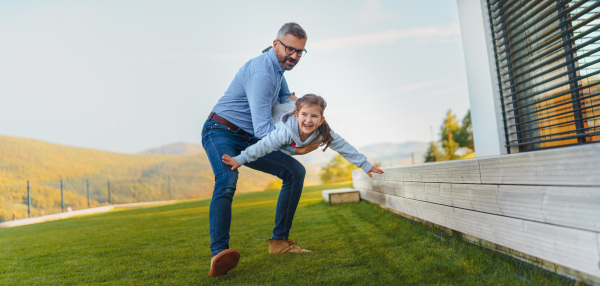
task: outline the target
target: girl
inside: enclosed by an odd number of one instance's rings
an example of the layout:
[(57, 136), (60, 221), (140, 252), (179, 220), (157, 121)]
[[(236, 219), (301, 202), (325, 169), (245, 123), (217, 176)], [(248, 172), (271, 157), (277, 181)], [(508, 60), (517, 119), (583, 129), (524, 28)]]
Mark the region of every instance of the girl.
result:
[(279, 150), (285, 153), (290, 153), (280, 148), (289, 145), (296, 147), (302, 147), (309, 144), (314, 141), (320, 142), (320, 146), (325, 146), (324, 151), (329, 147), (336, 151), (347, 160), (359, 167), (372, 178), (372, 172), (380, 174), (384, 174), (382, 170), (374, 166), (367, 160), (366, 156), (360, 153), (351, 145), (338, 135), (331, 130), (323, 116), (326, 103), (322, 97), (312, 94), (307, 94), (296, 100), (295, 107), (295, 111), (286, 113), (282, 115), (280, 121), (276, 125), (276, 129), (263, 138), (258, 142), (242, 151), (241, 154), (233, 158), (226, 154), (222, 157), (222, 161), (234, 170), (247, 163), (254, 161), (259, 158), (274, 151)]
[[(366, 156), (360, 153), (351, 145), (330, 129), (323, 116), (326, 103), (322, 97), (312, 94), (308, 94), (296, 100), (295, 111), (285, 113), (281, 117), (274, 130), (255, 144), (248, 147), (237, 156), (233, 158), (226, 154), (222, 156), (222, 161), (234, 170), (245, 164), (253, 161), (274, 151), (278, 150), (288, 154), (291, 153), (281, 148), (286, 146), (301, 147), (311, 144), (320, 144), (325, 147), (323, 151), (330, 147), (350, 162), (361, 168), (372, 178), (371, 172), (383, 174), (383, 171), (368, 162)], [(286, 238), (281, 240), (274, 237), (268, 240), (270, 254), (293, 253), (309, 253), (312, 251), (300, 248), (295, 241)], [(285, 214), (280, 216), (276, 215), (276, 225), (282, 225), (289, 233), (295, 211), (302, 191), (289, 195), (294, 198), (287, 202), (288, 208)], [(296, 98), (292, 95), (291, 100)], [(278, 112), (274, 109), (274, 113)]]

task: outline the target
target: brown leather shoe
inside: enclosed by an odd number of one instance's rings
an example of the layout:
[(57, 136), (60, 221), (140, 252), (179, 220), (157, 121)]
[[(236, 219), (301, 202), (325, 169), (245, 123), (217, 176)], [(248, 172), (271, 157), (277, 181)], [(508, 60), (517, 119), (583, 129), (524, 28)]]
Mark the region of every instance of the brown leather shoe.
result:
[(295, 253), (311, 253), (312, 251), (305, 249), (300, 248), (295, 241), (291, 240), (292, 239), (284, 240), (276, 240), (268, 239), (269, 247), (269, 254)]
[(240, 253), (235, 249), (227, 249), (214, 256), (211, 260), (211, 268), (209, 274), (210, 277), (215, 277), (224, 275), (230, 270), (236, 267), (239, 261), (240, 257)]

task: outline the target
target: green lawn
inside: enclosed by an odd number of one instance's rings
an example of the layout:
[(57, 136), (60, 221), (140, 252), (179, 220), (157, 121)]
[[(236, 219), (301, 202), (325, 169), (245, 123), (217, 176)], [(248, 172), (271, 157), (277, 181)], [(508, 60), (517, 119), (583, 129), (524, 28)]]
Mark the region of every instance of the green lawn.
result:
[(274, 210), (278, 192), (274, 191), (235, 195), (230, 247), (238, 249), (242, 256), (237, 268), (220, 278), (208, 278), (210, 254), (208, 228), (208, 212), (209, 200), (186, 201), (171, 205), (120, 210), (107, 213), (0, 230), (0, 285), (50, 284), (55, 285), (94, 284), (137, 285), (161, 284), (192, 285), (219, 283), (249, 285), (305, 285), (346, 284), (367, 285), (437, 284), (474, 285), (512, 285), (525, 284), (542, 285), (573, 284), (569, 280), (519, 262), (507, 256), (461, 241), (442, 232), (405, 219), (366, 202), (348, 205), (330, 206), (321, 201), (321, 190), (350, 186), (346, 183), (305, 188), (296, 216), (291, 236), (301, 247), (313, 250), (311, 254), (291, 255), (268, 255), (267, 249), (274, 218)]

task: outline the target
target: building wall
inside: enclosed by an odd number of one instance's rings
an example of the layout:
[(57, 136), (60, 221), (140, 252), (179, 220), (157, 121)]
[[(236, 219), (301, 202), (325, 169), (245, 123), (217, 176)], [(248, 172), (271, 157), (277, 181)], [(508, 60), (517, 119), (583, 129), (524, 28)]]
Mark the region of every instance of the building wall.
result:
[(464, 54), (466, 67), (475, 149), (478, 157), (485, 157), (506, 154), (505, 142), (502, 119), (502, 115), (496, 71), (494, 64), (493, 47), (489, 30), (489, 22), (485, 0), (457, 0)]

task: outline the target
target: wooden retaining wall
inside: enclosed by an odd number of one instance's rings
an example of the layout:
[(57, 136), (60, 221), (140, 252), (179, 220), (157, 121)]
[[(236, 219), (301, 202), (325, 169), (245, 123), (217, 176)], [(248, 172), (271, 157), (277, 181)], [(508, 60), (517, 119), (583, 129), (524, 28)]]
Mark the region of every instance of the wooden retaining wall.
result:
[(463, 233), (467, 235), (535, 259), (541, 259), (545, 264), (549, 262), (567, 270), (562, 274), (600, 284), (600, 143), (492, 157), (387, 168), (383, 168), (385, 174), (370, 179), (365, 173), (359, 170), (353, 172), (354, 188), (359, 190), (363, 199), (399, 213)]

